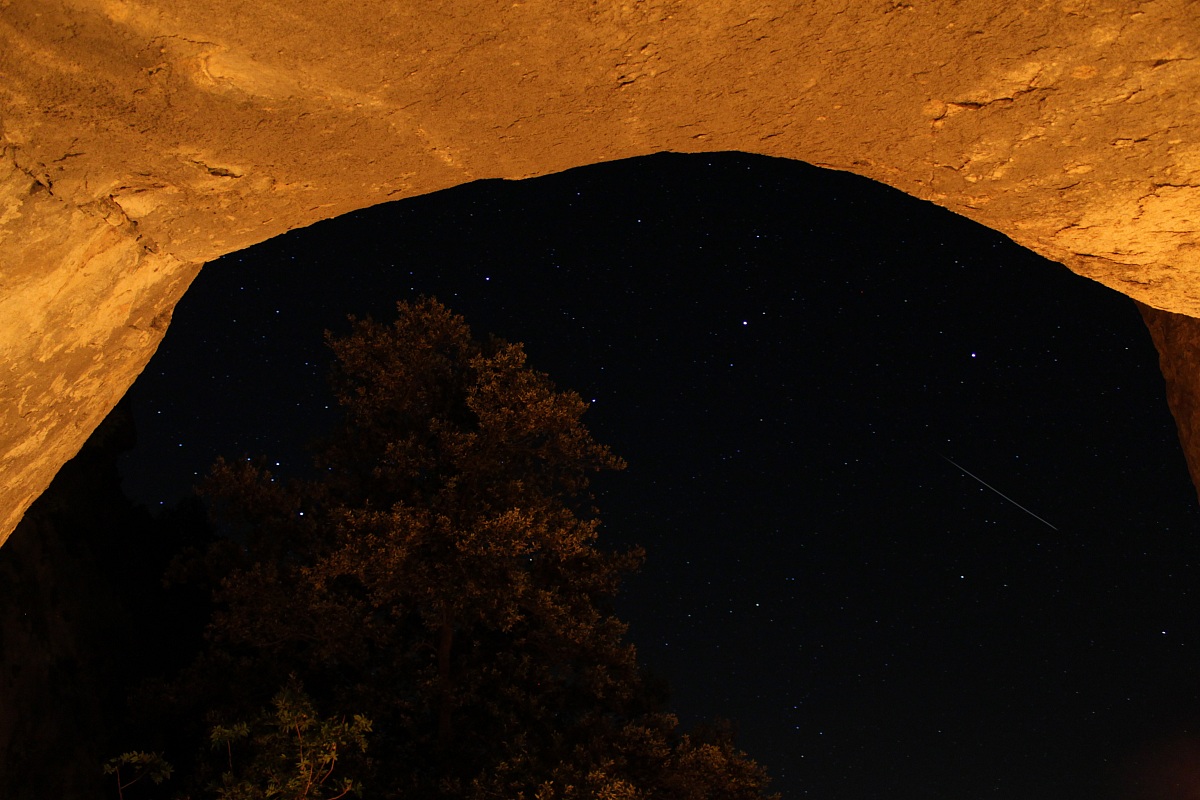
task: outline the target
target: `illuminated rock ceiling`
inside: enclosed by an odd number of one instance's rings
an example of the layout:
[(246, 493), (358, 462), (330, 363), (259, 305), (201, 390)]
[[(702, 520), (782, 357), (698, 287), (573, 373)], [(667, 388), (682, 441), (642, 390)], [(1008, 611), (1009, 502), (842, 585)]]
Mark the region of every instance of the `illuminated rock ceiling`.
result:
[(1200, 317), (1200, 23), (1187, 0), (1146, 3), (832, 0), (810, 2), (521, 0), (209, 2), (0, 0), (0, 534), (2, 538), (129, 386), (154, 352), (181, 294), (205, 261), (326, 217), (483, 178), (523, 178), (648, 153), (736, 150), (794, 159), (864, 175), (962, 214), (1153, 307)]

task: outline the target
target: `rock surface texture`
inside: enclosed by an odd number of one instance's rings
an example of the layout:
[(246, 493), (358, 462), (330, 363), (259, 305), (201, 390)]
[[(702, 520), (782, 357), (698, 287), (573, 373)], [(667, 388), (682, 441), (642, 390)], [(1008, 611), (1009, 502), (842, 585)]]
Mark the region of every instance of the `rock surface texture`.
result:
[(172, 308), (204, 262), (288, 230), (375, 203), (425, 193), (480, 178), (523, 178), (657, 151), (747, 151), (853, 171), (963, 214), (1154, 308), (1200, 317), (1200, 8), (1190, 0), (1050, 2), (827, 0), (800, 3), (765, 0), (558, 0), (328, 1), (0, 0), (0, 537), (4, 537), (144, 367), (165, 330)]

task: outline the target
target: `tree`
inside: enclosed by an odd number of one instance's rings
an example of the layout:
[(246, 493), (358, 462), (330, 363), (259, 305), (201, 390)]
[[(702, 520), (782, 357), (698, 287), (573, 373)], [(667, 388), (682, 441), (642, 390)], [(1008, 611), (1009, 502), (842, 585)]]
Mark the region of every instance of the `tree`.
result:
[[(637, 667), (635, 654), (610, 606), (622, 575), (638, 566), (641, 551), (611, 553), (598, 545), (599, 524), (589, 491), (590, 476), (624, 464), (583, 427), (584, 401), (528, 367), (523, 347), (494, 338), (476, 342), (464, 320), (434, 300), (398, 304), (398, 318), (390, 325), (352, 318), (348, 336), (326, 336), (336, 358), (331, 384), (344, 418), (316, 453), (317, 478), (283, 481), (258, 461), (218, 462), (203, 489), (224, 517), (228, 536), (211, 548), (206, 563), (217, 584), (209, 649), (195, 673), (220, 682), (226, 699), (212, 710), (230, 718), (297, 673), (323, 705), (342, 715), (368, 708), (374, 721), (374, 776), (379, 796), (611, 797), (626, 783), (637, 797), (759, 797), (766, 778), (761, 769), (728, 742), (702, 746), (681, 735)], [(666, 787), (686, 772), (703, 790), (672, 794)]]
[[(351, 794), (361, 794), (362, 785), (338, 770), (348, 758), (367, 751), (367, 735), (371, 730), (371, 721), (358, 714), (349, 723), (344, 719), (321, 719), (316, 715), (310, 699), (294, 679), (273, 698), (271, 711), (260, 714), (253, 724), (243, 722), (213, 727), (210, 736), (212, 746), (223, 753), (225, 760), (219, 783), (215, 788), (217, 800), (339, 800)], [(234, 749), (241, 751), (235, 762)]]

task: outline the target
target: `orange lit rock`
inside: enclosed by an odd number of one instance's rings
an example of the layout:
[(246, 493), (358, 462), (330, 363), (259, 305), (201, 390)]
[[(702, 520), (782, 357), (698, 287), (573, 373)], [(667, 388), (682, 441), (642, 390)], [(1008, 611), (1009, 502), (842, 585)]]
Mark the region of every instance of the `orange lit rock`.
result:
[(130, 0), (0, 1), (0, 538), (140, 372), (158, 343), (174, 304), (203, 262), (299, 226), (380, 202), (421, 194), (479, 178), (522, 178), (650, 152), (736, 150), (790, 158), (862, 174), (970, 217), (1057, 261), (1157, 308), (1200, 316), (1200, 105), (1200, 57), (1194, 8), (1185, 0), (1129, 4), (1060, 3), (1051, 5), (823, 0), (803, 4), (732, 0), (532, 0), (360, 3)]

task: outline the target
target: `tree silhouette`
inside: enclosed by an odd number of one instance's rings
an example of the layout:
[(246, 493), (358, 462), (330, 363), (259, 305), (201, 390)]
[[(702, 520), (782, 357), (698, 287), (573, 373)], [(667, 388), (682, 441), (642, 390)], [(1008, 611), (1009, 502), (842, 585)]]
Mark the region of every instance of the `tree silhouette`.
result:
[(465, 321), (432, 299), (400, 304), (392, 325), (352, 318), (348, 336), (326, 335), (335, 357), (331, 386), (343, 415), (338, 429), (316, 450), (316, 478), (283, 481), (259, 461), (218, 462), (202, 488), (222, 517), (226, 534), (205, 556), (216, 603), (207, 650), (191, 673), (213, 720), (240, 718), (296, 675), (322, 708), (335, 715), (367, 714), (374, 721), (366, 783), (376, 797), (759, 798), (767, 781), (763, 770), (722, 735), (697, 738), (679, 733), (676, 719), (662, 712), (663, 696), (640, 672), (624, 626), (610, 611), (621, 577), (640, 563), (641, 551), (609, 552), (598, 545), (599, 524), (588, 488), (593, 474), (625, 466), (581, 424), (587, 404), (529, 367), (521, 344), (474, 340)]

